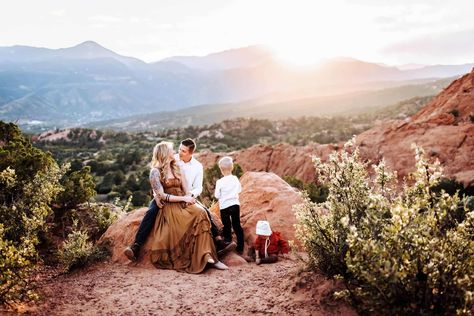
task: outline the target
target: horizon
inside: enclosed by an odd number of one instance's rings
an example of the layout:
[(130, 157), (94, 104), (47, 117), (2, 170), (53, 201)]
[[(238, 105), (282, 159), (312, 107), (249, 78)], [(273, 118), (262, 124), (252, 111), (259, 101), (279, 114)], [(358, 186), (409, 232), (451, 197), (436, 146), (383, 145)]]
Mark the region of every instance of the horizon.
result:
[[(351, 60), (366, 63), (370, 63), (385, 67), (400, 67), (400, 70), (418, 69), (427, 66), (442, 66), (447, 64), (436, 63), (434, 64), (423, 64), (411, 62), (400, 64), (386, 64), (382, 62), (370, 60), (364, 60), (356, 58), (352, 56), (334, 56), (321, 59), (312, 64), (303, 65), (293, 64), (281, 58), (273, 52), (269, 48), (259, 44), (240, 47), (234, 47), (218, 51), (210, 52), (203, 55), (177, 55), (167, 56), (159, 60), (150, 61), (146, 61), (136, 56), (123, 55), (93, 40), (87, 40), (71, 46), (54, 48), (42, 46), (33, 46), (18, 44), (7, 46), (0, 46), (0, 48), (25, 47), (29, 47), (37, 49), (48, 49), (53, 50), (68, 49), (89, 43), (93, 43), (103, 48), (111, 51), (123, 57), (133, 58), (138, 59), (148, 64), (165, 61), (171, 58), (185, 58), (190, 57), (203, 58), (212, 55), (224, 53), (237, 50), (241, 50), (255, 48), (262, 48), (268, 51), (275, 60), (281, 63), (296, 67), (309, 66), (309, 67), (317, 65), (317, 64), (333, 60)], [(467, 62), (456, 64), (449, 64), (454, 66), (458, 65), (473, 64), (474, 60)]]
[(315, 64), (325, 59), (348, 57), (363, 61), (393, 65), (420, 64), (424, 65), (443, 64), (464, 64), (473, 62), (474, 50), (474, 19), (474, 3), (466, 0), (456, 0), (448, 5), (440, 1), (400, 1), (395, 4), (385, 1), (361, 0), (357, 1), (339, 0), (323, 4), (319, 1), (275, 2), (226, 1), (208, 0), (197, 3), (188, 1), (166, 1), (158, 3), (148, 0), (134, 6), (124, 1), (102, 1), (98, 3), (90, 1), (61, 2), (56, 0), (49, 0), (39, 3), (28, 3), (30, 10), (24, 11), (26, 1), (15, 2), (0, 14), (0, 27), (10, 30), (0, 41), (0, 46), (5, 47), (19, 45), (54, 49), (70, 47), (86, 41), (93, 41), (121, 55), (137, 58), (149, 63), (175, 56), (204, 56), (218, 52), (257, 45), (265, 47), (280, 60), (289, 64), (303, 66)]

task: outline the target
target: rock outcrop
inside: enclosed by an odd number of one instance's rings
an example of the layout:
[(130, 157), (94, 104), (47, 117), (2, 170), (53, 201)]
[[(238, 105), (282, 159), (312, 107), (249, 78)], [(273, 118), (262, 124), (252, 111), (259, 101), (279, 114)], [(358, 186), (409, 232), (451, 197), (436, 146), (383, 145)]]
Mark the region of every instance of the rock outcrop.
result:
[(258, 220), (269, 220), (272, 230), (280, 231), (285, 239), (290, 240), (296, 240), (295, 235), (295, 230), (296, 218), (292, 207), (297, 204), (302, 203), (302, 197), (298, 192), (279, 177), (273, 173), (261, 172), (247, 172), (240, 179), (243, 189), (240, 195), (241, 209), (241, 223), (244, 230), (246, 244), (251, 245), (255, 239), (256, 235), (256, 224)]
[(430, 157), (438, 158), (444, 169), (444, 173), (447, 177), (456, 179), (466, 187), (474, 185), (474, 68), (473, 71), (454, 81), (427, 105), (410, 119), (403, 121), (394, 121), (371, 129), (357, 136), (357, 144), (360, 146), (362, 157), (372, 162), (377, 162), (384, 158), (391, 169), (397, 171), (400, 179), (414, 170), (414, 152), (410, 145), (414, 143), (423, 148)]
[[(415, 115), (405, 120), (383, 122), (379, 125), (357, 136), (356, 141), (360, 147), (362, 159), (375, 163), (384, 158), (391, 169), (396, 171), (401, 179), (414, 170), (414, 150), (410, 147), (414, 143), (424, 148), (428, 155), (439, 160), (444, 169), (445, 176), (453, 178), (462, 183), (465, 187), (474, 186), (474, 71), (454, 81), (427, 105)], [(273, 172), (280, 176), (294, 176), (306, 182), (314, 181), (315, 173), (314, 165), (311, 160), (312, 155), (316, 156), (325, 161), (332, 150), (342, 149), (342, 144), (328, 145), (313, 144), (305, 146), (293, 146), (286, 143), (276, 145), (258, 145), (239, 151), (228, 153), (245, 171), (262, 171)], [(224, 153), (205, 152), (200, 153), (199, 158), (206, 168), (212, 166)]]
[(199, 161), (203, 164), (205, 168), (210, 167), (222, 157), (228, 155), (246, 171), (257, 171), (272, 172), (281, 177), (288, 176), (294, 176), (306, 182), (313, 182), (315, 175), (315, 171), (311, 156), (315, 155), (319, 157), (327, 158), (331, 152), (339, 146), (330, 144), (326, 145), (312, 144), (305, 146), (294, 146), (287, 144), (267, 145), (259, 144), (246, 149), (229, 153), (215, 153), (208, 151), (201, 152), (198, 157)]
[[(302, 202), (300, 194), (275, 174), (263, 172), (247, 172), (241, 177), (242, 191), (240, 196), (241, 208), (241, 223), (244, 230), (246, 246), (250, 245), (255, 239), (255, 228), (258, 220), (268, 220), (271, 224), (272, 229), (280, 231), (285, 238), (289, 240), (295, 240), (295, 230), (294, 226), (296, 219), (292, 206)], [(129, 260), (124, 256), (123, 251), (126, 246), (132, 244), (140, 223), (146, 211), (146, 208), (140, 208), (127, 214), (111, 226), (101, 238), (99, 242), (102, 243), (107, 242), (110, 246), (112, 257), (112, 261), (120, 263), (129, 263)], [(141, 255), (137, 265), (147, 267), (153, 267), (150, 260), (151, 237), (141, 249)], [(244, 263), (241, 257), (234, 254), (230, 254), (223, 259), (225, 263), (231, 266), (239, 265)]]

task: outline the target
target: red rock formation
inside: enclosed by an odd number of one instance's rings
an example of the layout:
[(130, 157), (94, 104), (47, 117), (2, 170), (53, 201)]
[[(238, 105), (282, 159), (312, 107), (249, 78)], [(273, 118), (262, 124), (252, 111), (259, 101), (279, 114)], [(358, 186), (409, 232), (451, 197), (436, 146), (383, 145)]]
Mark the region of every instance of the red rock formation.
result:
[(244, 150), (232, 152), (227, 154), (223, 153), (214, 153), (209, 151), (205, 151), (199, 154), (198, 158), (205, 168), (210, 167), (225, 155), (233, 156), (234, 161), (240, 165), (244, 171), (261, 171), (272, 172), (281, 177), (286, 176), (294, 176), (306, 182), (314, 181), (315, 171), (311, 156), (315, 155), (324, 159), (328, 157), (329, 153), (337, 147), (333, 145), (326, 145), (312, 144), (305, 146), (293, 146), (288, 144), (266, 145), (256, 145)]
[(383, 156), (390, 167), (398, 172), (400, 177), (404, 177), (414, 169), (414, 152), (410, 145), (415, 143), (423, 148), (429, 156), (438, 158), (444, 169), (444, 174), (448, 177), (453, 178), (467, 186), (474, 186), (474, 124), (471, 119), (474, 114), (474, 71), (453, 82), (424, 108), (408, 120), (402, 121), (393, 121), (376, 127), (357, 136), (357, 144), (360, 146), (362, 157), (373, 162), (378, 162)]
[[(360, 147), (362, 158), (375, 163), (379, 161), (384, 157), (390, 167), (402, 178), (414, 170), (414, 152), (410, 145), (414, 143), (424, 148), (428, 155), (438, 158), (444, 168), (444, 174), (448, 177), (453, 178), (467, 186), (474, 186), (474, 107), (474, 71), (453, 82), (424, 108), (411, 118), (401, 121), (392, 121), (386, 122), (359, 135), (356, 139), (357, 143)], [(262, 171), (273, 172), (280, 176), (294, 176), (306, 182), (312, 181), (315, 176), (315, 170), (311, 159), (312, 155), (319, 156), (324, 162), (332, 150), (341, 148), (341, 144), (337, 145), (323, 145), (313, 144), (305, 146), (294, 146), (286, 144), (272, 145), (256, 145), (250, 148), (239, 151), (228, 153), (246, 171)], [(222, 153), (202, 152), (198, 158), (208, 168), (226, 154)]]
[[(240, 196), (241, 208), (241, 223), (244, 230), (245, 238), (247, 246), (255, 240), (255, 228), (258, 220), (266, 220), (270, 221), (272, 229), (280, 231), (285, 238), (291, 240), (295, 240), (295, 232), (294, 225), (296, 221), (292, 206), (302, 202), (300, 195), (291, 187), (275, 174), (263, 172), (247, 172), (241, 177), (242, 191)], [(132, 244), (139, 225), (146, 211), (146, 208), (140, 208), (127, 214), (111, 226), (101, 238), (99, 243), (108, 242), (110, 245), (113, 262), (127, 263), (130, 261), (124, 256), (123, 251), (126, 246)], [(153, 267), (150, 259), (151, 237), (141, 249), (141, 255), (137, 265), (147, 267)], [(223, 261), (227, 264), (233, 266), (243, 264), (243, 259), (233, 254), (225, 257)]]

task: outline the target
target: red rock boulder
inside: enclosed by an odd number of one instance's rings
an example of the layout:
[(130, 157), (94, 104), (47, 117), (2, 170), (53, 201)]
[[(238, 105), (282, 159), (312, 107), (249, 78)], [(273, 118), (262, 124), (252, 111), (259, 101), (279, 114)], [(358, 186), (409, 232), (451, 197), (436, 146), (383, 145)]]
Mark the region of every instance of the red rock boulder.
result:
[(275, 174), (264, 172), (247, 172), (240, 179), (243, 189), (240, 195), (241, 209), (241, 223), (244, 230), (246, 244), (251, 245), (256, 237), (256, 223), (260, 220), (268, 220), (271, 226), (272, 230), (280, 231), (285, 239), (290, 240), (296, 240), (295, 235), (295, 231), (296, 217), (293, 208), (294, 205), (302, 203), (302, 197), (297, 191)]

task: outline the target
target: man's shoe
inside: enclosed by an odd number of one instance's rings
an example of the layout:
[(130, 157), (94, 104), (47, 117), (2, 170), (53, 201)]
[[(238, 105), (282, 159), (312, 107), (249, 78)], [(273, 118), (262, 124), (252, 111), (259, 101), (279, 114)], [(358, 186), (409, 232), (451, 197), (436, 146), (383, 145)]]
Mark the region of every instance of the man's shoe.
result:
[(234, 250), (237, 246), (238, 245), (234, 242), (228, 242), (222, 241), (218, 246), (217, 252), (218, 256), (221, 256), (229, 252)]
[(128, 259), (132, 261), (136, 261), (138, 259), (140, 247), (139, 245), (135, 243), (131, 246), (126, 247), (124, 251), (124, 253)]
[(223, 263), (221, 261), (217, 261), (219, 262), (213, 264), (214, 268), (221, 270), (227, 270), (229, 269), (228, 266), (227, 266)]

